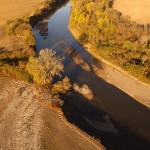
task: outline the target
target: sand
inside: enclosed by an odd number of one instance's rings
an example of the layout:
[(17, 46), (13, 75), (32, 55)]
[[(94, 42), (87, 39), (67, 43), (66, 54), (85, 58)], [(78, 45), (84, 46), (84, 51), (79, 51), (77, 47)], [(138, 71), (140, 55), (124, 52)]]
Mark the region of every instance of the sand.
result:
[(132, 20), (138, 22), (136, 23), (145, 24), (150, 23), (150, 0), (114, 0), (114, 3), (113, 8), (119, 11), (120, 12), (125, 16), (130, 16)]

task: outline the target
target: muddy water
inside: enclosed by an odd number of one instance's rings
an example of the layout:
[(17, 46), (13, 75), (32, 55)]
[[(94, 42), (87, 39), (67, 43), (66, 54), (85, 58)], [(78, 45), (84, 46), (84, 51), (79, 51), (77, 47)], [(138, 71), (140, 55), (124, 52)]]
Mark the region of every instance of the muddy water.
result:
[[(98, 139), (107, 147), (112, 150), (146, 150), (150, 149), (150, 110), (119, 89), (108, 82), (97, 76), (94, 71), (96, 68), (103, 72), (102, 65), (103, 67), (103, 63), (97, 60), (90, 55), (78, 42), (71, 33), (68, 28), (69, 19), (70, 15), (70, 3), (69, 3), (59, 9), (50, 17), (40, 22), (35, 26), (33, 30), (35, 35), (37, 52), (44, 48), (54, 49), (58, 55), (65, 58), (63, 64), (64, 62), (65, 69), (64, 76), (68, 76), (71, 80), (72, 84), (77, 83), (81, 89), (85, 83), (93, 93), (92, 101), (89, 101), (87, 97), (78, 92), (72, 91), (73, 95), (69, 97), (69, 101), (66, 101), (64, 107), (65, 113), (69, 120), (69, 121), (73, 123), (90, 135)], [(102, 74), (105, 76), (105, 73)]]

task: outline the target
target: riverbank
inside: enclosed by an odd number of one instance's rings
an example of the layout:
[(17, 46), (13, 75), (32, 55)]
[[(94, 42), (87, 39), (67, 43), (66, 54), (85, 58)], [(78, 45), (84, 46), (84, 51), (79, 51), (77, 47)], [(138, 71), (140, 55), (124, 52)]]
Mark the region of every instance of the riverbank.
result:
[[(93, 2), (86, 1), (82, 2), (78, 0), (72, 2), (72, 8), (70, 22), (70, 26), (72, 29), (77, 31), (79, 35), (78, 38), (81, 44), (90, 43), (94, 52), (95, 53), (104, 59), (121, 68), (136, 78), (146, 83), (150, 84), (150, 60), (149, 62), (150, 55), (149, 50), (150, 52), (149, 37), (149, 25), (140, 25), (133, 21), (128, 17), (124, 16), (119, 12), (112, 8), (113, 3), (109, 3), (107, 0), (103, 0), (100, 2), (97, 0)], [(102, 7), (98, 7), (98, 5), (101, 6)], [(104, 7), (103, 5), (104, 2)]]
[[(32, 149), (39, 150), (43, 149), (47, 150), (56, 149), (67, 150), (65, 149), (72, 150), (80, 150), (78, 149), (89, 150), (93, 149), (96, 150), (104, 150), (105, 148), (95, 140), (88, 136), (73, 125), (67, 122), (63, 115), (61, 115), (51, 109), (47, 107), (41, 107), (41, 101), (38, 97), (44, 97), (44, 95), (39, 95), (39, 94), (35, 87), (31, 84), (10, 79), (6, 78), (0, 78), (0, 103), (1, 101), (0, 110), (0, 149), (5, 149), (9, 150), (16, 149), (14, 150), (27, 149)], [(49, 103), (47, 100), (47, 104)]]
[[(95, 73), (98, 75), (96, 76), (98, 76), (111, 84), (115, 85), (117, 87), (126, 93), (131, 96), (139, 102), (144, 105), (150, 108), (150, 85), (145, 83), (134, 77), (124, 70), (117, 66), (113, 64), (107, 60), (104, 59), (95, 53), (91, 45), (89, 44), (84, 44), (85, 49), (92, 55), (99, 60), (99, 62), (102, 67), (102, 68), (98, 73), (98, 70), (97, 69)], [(71, 33), (72, 32), (76, 39), (80, 38), (79, 37), (78, 33), (74, 30), (70, 28)], [(105, 77), (103, 72), (103, 74), (102, 75), (102, 70), (105, 72)]]

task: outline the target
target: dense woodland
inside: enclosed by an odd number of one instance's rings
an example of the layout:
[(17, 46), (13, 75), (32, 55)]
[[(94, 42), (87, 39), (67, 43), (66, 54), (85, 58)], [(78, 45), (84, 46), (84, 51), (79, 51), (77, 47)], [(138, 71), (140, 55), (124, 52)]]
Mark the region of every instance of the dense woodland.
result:
[(126, 70), (136, 77), (141, 79), (146, 82), (149, 82), (150, 78), (150, 35), (149, 37), (150, 31), (150, 25), (140, 25), (135, 22), (131, 21), (130, 16), (121, 16), (123, 15), (112, 8), (113, 0), (71, 0), (72, 4), (72, 9), (71, 13), (70, 26), (71, 30), (77, 33), (77, 37), (81, 44), (85, 44), (90, 43), (93, 52), (103, 58)]

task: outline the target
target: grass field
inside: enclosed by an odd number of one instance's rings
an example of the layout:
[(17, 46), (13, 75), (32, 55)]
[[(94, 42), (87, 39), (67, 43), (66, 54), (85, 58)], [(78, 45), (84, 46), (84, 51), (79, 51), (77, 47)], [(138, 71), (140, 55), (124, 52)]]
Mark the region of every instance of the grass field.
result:
[(31, 13), (39, 7), (40, 7), (40, 3), (45, 0), (0, 0), (0, 24), (2, 24), (6, 22), (7, 20), (11, 20), (15, 18), (20, 17), (25, 14), (27, 13)]
[(114, 9), (115, 9), (123, 13), (123, 15), (127, 15), (131, 17), (132, 20), (138, 22), (136, 23), (140, 23), (145, 24), (150, 23), (150, 0), (124, 0), (126, 1), (119, 0), (115, 0), (114, 3), (114, 7), (113, 5)]

